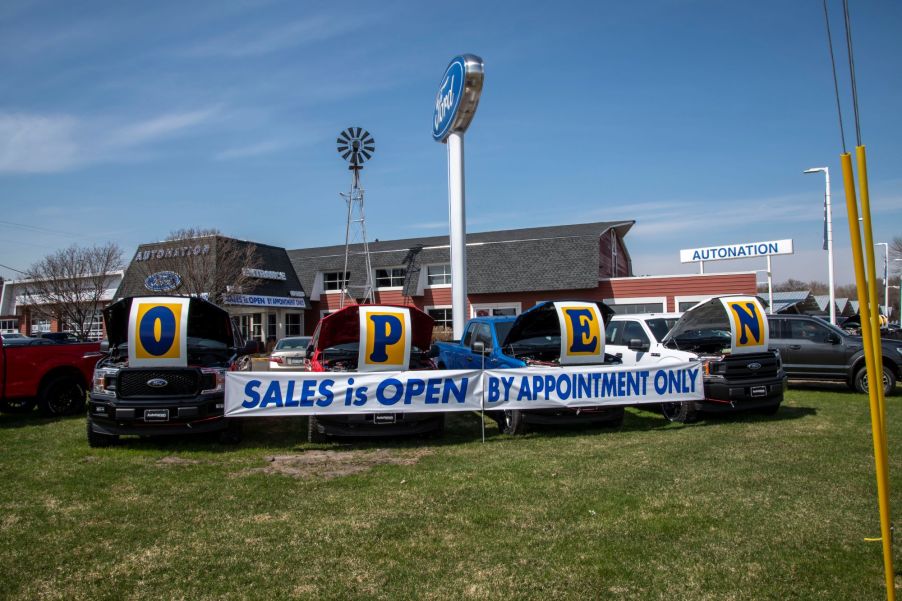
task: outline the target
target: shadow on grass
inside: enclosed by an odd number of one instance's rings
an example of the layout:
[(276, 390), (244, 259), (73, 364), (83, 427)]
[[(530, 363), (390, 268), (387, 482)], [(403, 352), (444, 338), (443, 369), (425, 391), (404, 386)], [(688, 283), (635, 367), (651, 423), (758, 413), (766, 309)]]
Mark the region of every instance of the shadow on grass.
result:
[(0, 414), (0, 430), (39, 426), (63, 421), (82, 420), (86, 420), (86, 415), (82, 414), (63, 416), (48, 417), (43, 415), (35, 409), (24, 413), (4, 413)]

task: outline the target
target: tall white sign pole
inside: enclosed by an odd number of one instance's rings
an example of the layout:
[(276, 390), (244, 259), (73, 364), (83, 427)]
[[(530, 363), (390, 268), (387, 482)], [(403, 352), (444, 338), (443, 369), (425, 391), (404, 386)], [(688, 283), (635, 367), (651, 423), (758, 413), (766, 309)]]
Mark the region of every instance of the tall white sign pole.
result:
[(464, 159), (464, 139), (461, 134), (453, 133), (447, 137), (448, 163), (448, 178), (451, 278), (453, 336), (456, 340), (461, 338), (466, 320), (466, 310), (467, 288), (465, 192)]
[(828, 280), (830, 312), (830, 320), (832, 324), (836, 324), (835, 294), (834, 279), (833, 234), (832, 231), (832, 214), (830, 184), (829, 167), (819, 167), (805, 170), (805, 174), (823, 172), (825, 176), (825, 202), (824, 206), (825, 214), (825, 243), (828, 254)]
[(772, 275), (772, 270), (771, 255), (767, 255), (767, 270), (768, 288), (769, 302), (768, 313), (771, 314), (773, 313), (773, 298)]
[(461, 339), (466, 320), (467, 282), (464, 159), (464, 134), (474, 116), (482, 90), (484, 69), (482, 59), (475, 55), (467, 54), (453, 58), (444, 72), (435, 101), (433, 127), (433, 140), (446, 143), (448, 151), (448, 177), (452, 317), (453, 337)]

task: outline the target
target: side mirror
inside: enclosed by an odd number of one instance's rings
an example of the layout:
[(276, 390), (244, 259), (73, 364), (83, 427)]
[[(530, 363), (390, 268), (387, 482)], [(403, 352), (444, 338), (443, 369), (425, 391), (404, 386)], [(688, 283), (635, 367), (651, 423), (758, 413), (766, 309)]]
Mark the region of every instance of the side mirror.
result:
[(838, 334), (831, 332), (827, 334), (827, 341), (828, 343), (836, 345), (836, 344), (840, 344), (841, 340)]
[(109, 353), (110, 345), (110, 344), (108, 339), (104, 339), (100, 342), (99, 347), (99, 351), (102, 353)]
[(648, 344), (637, 338), (629, 339), (628, 349), (639, 352), (644, 352), (649, 350), (649, 344)]
[(485, 346), (484, 342), (480, 341), (475, 341), (477, 342), (473, 342), (471, 348), (474, 353), (485, 354)]

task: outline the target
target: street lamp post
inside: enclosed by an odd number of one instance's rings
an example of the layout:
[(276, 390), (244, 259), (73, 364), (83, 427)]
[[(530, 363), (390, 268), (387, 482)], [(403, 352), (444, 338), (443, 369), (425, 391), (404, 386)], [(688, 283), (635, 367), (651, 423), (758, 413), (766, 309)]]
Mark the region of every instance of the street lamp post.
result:
[(887, 322), (889, 318), (889, 286), (888, 279), (889, 271), (888, 273), (889, 263), (889, 243), (883, 243), (877, 242), (874, 246), (884, 246), (885, 253), (884, 264), (884, 277), (883, 275), (885, 290), (884, 306), (886, 311)]
[(828, 279), (829, 295), (830, 321), (834, 326), (836, 323), (835, 295), (834, 286), (834, 271), (833, 248), (832, 221), (832, 215), (830, 191), (829, 167), (819, 167), (805, 170), (806, 174), (822, 172), (825, 174), (825, 206), (826, 248), (828, 255)]

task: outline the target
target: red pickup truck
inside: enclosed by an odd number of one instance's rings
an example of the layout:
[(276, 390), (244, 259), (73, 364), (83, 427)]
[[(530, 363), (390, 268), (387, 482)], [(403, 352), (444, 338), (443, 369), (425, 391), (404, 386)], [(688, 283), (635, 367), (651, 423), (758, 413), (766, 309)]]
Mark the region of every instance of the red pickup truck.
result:
[(32, 410), (36, 402), (42, 414), (50, 416), (76, 414), (84, 410), (86, 395), (93, 373), (94, 366), (102, 356), (99, 343), (55, 344), (4, 344), (0, 341), (0, 411), (19, 413)]

